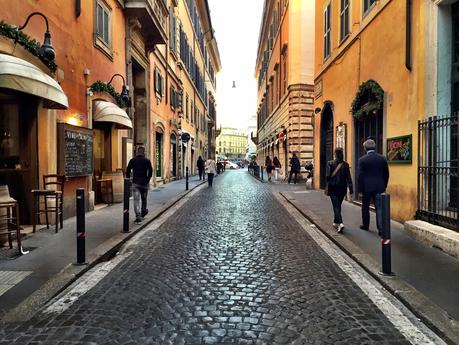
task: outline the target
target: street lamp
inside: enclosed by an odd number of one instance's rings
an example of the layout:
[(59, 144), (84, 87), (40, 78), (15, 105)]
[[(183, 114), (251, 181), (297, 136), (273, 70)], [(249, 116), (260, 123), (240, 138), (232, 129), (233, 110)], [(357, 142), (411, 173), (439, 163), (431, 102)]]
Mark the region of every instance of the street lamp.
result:
[(122, 90), (120, 95), (123, 102), (127, 105), (129, 104), (130, 99), (128, 91), (128, 86), (126, 85), (125, 78), (120, 74), (114, 74), (108, 83), (108, 85), (111, 85), (111, 83), (116, 76), (118, 76), (122, 78), (123, 82)]
[(42, 56), (51, 61), (55, 60), (55, 51), (51, 44), (51, 35), (49, 31), (49, 25), (48, 20), (46, 16), (40, 12), (32, 12), (27, 18), (24, 24), (17, 29), (16, 36), (16, 42), (18, 39), (19, 30), (20, 30), (24, 29), (28, 24), (28, 23), (32, 16), (38, 15), (45, 19), (46, 27), (46, 31), (44, 35), (44, 42), (40, 48), (38, 52), (40, 56)]

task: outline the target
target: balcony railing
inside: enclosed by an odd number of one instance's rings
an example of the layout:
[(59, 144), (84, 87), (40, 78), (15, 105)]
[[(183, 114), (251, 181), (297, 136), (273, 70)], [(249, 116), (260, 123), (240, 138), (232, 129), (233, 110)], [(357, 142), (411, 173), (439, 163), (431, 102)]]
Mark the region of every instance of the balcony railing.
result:
[(156, 44), (163, 44), (167, 42), (166, 28), (168, 17), (167, 3), (166, 0), (126, 0), (125, 5), (126, 12), (129, 17), (134, 17), (138, 19), (142, 27), (141, 29), (143, 35), (146, 39), (147, 46), (152, 46)]

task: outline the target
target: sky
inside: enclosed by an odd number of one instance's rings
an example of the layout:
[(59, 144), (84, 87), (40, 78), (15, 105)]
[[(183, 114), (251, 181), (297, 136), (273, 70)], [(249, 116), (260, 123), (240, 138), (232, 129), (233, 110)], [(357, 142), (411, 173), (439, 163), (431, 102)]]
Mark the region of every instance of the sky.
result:
[[(256, 113), (257, 82), (254, 76), (260, 26), (264, 0), (208, 0), (209, 4), (212, 23), (220, 54), (222, 65), (222, 69), (217, 75), (217, 125), (222, 127), (229, 126), (247, 131), (249, 117)], [(237, 88), (232, 88), (234, 80)]]

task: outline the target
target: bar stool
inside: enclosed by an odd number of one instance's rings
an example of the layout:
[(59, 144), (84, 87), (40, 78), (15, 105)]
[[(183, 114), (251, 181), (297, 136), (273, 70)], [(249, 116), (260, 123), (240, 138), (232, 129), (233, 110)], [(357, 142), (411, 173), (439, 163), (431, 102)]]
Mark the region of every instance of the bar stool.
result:
[(12, 240), (12, 236), (15, 235), (16, 237), (18, 248), (19, 253), (23, 254), (21, 243), (20, 225), (19, 216), (19, 207), (18, 202), (14, 199), (10, 197), (9, 190), (7, 185), (0, 185), (0, 235), (7, 235), (10, 249), (14, 248), (13, 247)]
[[(48, 213), (54, 213), (55, 217), (55, 231), (57, 234), (59, 223), (62, 230), (63, 226), (63, 200), (64, 190), (65, 176), (52, 174), (43, 176), (43, 183), (44, 189), (40, 190), (39, 189), (31, 191), (33, 195), (34, 202), (33, 203), (33, 232), (35, 233), (36, 229), (37, 219), (40, 224), (40, 215), (45, 213), (46, 225), (47, 229), (49, 229), (49, 217)], [(54, 200), (54, 205), (51, 207), (47, 201)], [(45, 208), (40, 208), (42, 203)]]

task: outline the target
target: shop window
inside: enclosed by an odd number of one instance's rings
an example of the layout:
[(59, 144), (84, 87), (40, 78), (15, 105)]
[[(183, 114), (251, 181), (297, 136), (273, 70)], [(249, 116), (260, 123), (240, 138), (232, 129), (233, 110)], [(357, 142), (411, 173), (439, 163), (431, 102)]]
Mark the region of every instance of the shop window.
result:
[(341, 0), (340, 21), (340, 41), (342, 41), (349, 35), (350, 31), (350, 7), (349, 0)]
[(330, 56), (331, 50), (331, 4), (328, 4), (324, 11), (324, 31), (323, 40), (324, 48), (323, 46), (324, 52), (324, 60), (325, 60)]

